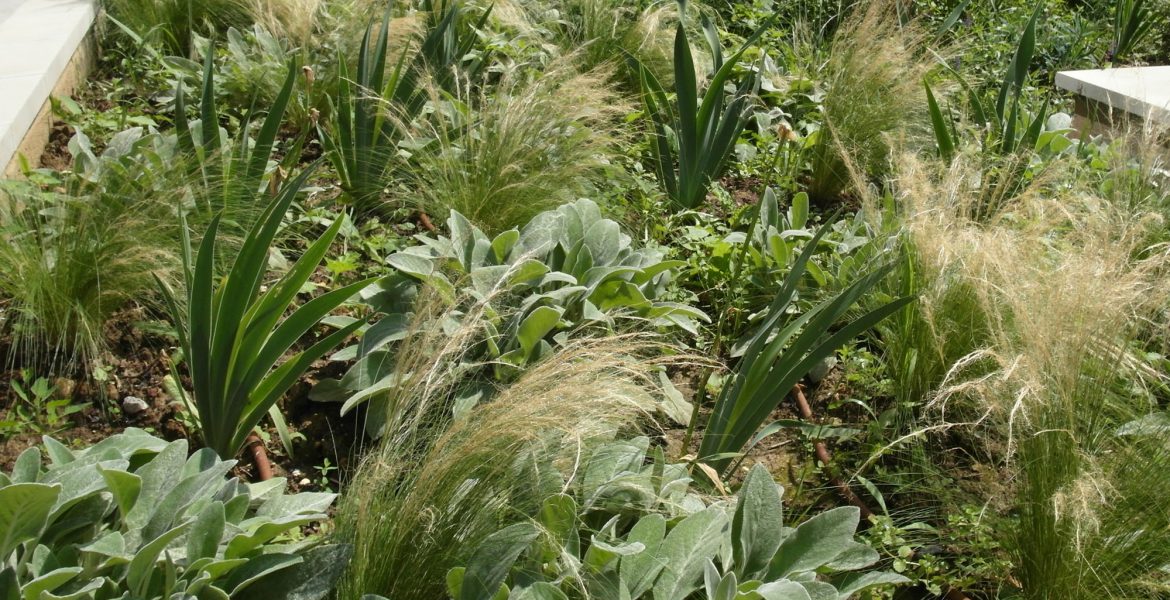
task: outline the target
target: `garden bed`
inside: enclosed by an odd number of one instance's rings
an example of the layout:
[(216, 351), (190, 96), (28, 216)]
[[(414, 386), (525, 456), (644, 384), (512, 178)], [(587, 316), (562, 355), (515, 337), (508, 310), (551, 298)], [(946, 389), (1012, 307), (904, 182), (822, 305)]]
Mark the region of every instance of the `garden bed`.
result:
[[(324, 0), (316, 3), (110, 0), (99, 18), (95, 75), (75, 92), (57, 84), (67, 62), (84, 63), (93, 6), (68, 0), (0, 0), (0, 67), (38, 63), (30, 96), (1, 95), (0, 125), (39, 119), (0, 196), (0, 596), (89, 598), (508, 599), (1068, 598), (1162, 597), (1170, 570), (1170, 446), (1168, 188), (1166, 137), (1149, 127), (1108, 140), (1074, 128), (1068, 73), (1122, 74), (1170, 56), (1170, 12), (1143, 2), (869, 2), (735, 2)], [(46, 28), (19, 24), (38, 3), (48, 6), (65, 46), (29, 45)], [(1, 135), (0, 164), (18, 143)]]

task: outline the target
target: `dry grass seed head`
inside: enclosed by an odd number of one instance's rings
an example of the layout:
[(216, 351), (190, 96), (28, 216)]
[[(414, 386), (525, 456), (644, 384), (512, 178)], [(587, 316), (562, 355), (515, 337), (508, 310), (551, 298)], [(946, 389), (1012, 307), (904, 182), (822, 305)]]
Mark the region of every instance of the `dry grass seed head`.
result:
[(455, 334), (438, 334), (429, 327), (404, 342), (400, 353), (411, 374), (397, 400), (396, 431), (384, 437), (380, 447), (360, 468), (339, 519), (341, 531), (357, 549), (341, 598), (355, 598), (371, 590), (399, 598), (428, 598), (440, 592), (445, 571), (474, 548), (476, 541), (500, 527), (533, 514), (546, 493), (560, 492), (541, 488), (549, 473), (539, 467), (556, 461), (570, 466), (583, 449), (649, 418), (659, 391), (653, 375), (657, 366), (673, 359), (653, 358), (661, 347), (650, 337), (634, 334), (573, 341), (499, 390), (496, 396), (454, 420), (449, 415), (456, 386), (447, 378), (459, 375), (449, 371), (482, 331), (481, 310), (470, 309)]
[[(461, 110), (435, 110), (416, 136), (434, 140), (430, 147), (421, 151), (414, 170), (413, 201), (432, 214), (442, 214), (455, 209), (490, 234), (521, 225), (536, 214), (570, 200), (583, 191), (586, 181), (598, 179), (609, 168), (608, 154), (626, 134), (620, 119), (631, 108), (627, 99), (617, 93), (610, 83), (610, 72), (606, 67), (579, 74), (574, 67), (575, 55), (553, 61), (537, 79), (511, 72), (495, 87), (470, 96), (461, 92)], [(438, 92), (432, 93), (432, 103), (443, 102)]]

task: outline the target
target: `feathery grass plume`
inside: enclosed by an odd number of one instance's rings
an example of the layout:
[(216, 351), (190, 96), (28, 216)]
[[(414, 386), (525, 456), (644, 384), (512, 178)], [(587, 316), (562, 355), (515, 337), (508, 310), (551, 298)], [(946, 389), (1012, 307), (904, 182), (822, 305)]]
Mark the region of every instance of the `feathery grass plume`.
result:
[[(904, 157), (899, 185), (907, 212), (907, 225), (923, 280), (922, 313), (936, 335), (948, 330), (934, 324), (972, 320), (983, 325), (981, 345), (951, 365), (926, 406), (938, 420), (976, 422), (987, 453), (1011, 477), (1012, 503), (1019, 512), (1019, 525), (1005, 532), (1005, 546), (1012, 548), (1025, 598), (1086, 598), (1135, 597), (1170, 558), (1164, 534), (1170, 527), (1170, 511), (1142, 508), (1151, 490), (1170, 491), (1170, 450), (1163, 436), (1121, 436), (1118, 429), (1150, 412), (1155, 405), (1140, 383), (1165, 376), (1146, 367), (1137, 334), (1155, 322), (1165, 336), (1165, 306), (1170, 297), (1170, 249), (1145, 246), (1151, 228), (1166, 227), (1163, 219), (1144, 208), (1098, 196), (1094, 189), (1055, 167), (989, 214), (985, 212), (967, 160), (960, 156), (942, 173), (933, 173), (912, 157)], [(974, 306), (942, 303), (952, 287), (974, 299)], [(1132, 464), (1142, 464), (1146, 474), (1137, 482), (1132, 474)], [(972, 310), (976, 315), (950, 314), (954, 310)]]
[[(107, 14), (136, 35), (159, 48), (163, 54), (190, 57), (195, 53), (194, 43), (197, 36), (205, 36), (226, 31), (228, 27), (242, 28), (252, 24), (252, 8), (247, 0), (108, 0), (103, 4)], [(124, 34), (119, 26), (108, 30), (111, 34), (118, 35)]]
[(9, 181), (0, 191), (0, 280), (0, 331), (12, 336), (7, 363), (66, 375), (86, 370), (105, 349), (103, 325), (112, 314), (130, 304), (148, 302), (153, 289), (153, 273), (172, 280), (178, 272), (178, 254), (171, 251), (179, 233), (173, 205), (150, 196), (122, 194), (115, 190), (75, 196), (38, 191), (25, 182)]
[(572, 200), (586, 189), (587, 182), (600, 178), (608, 169), (608, 154), (622, 135), (619, 117), (628, 112), (629, 104), (611, 88), (607, 69), (577, 73), (571, 56), (554, 61), (536, 78), (509, 72), (491, 91), (461, 92), (459, 99), (441, 99), (437, 90), (431, 94), (435, 109), (413, 137), (426, 147), (420, 149), (404, 173), (408, 199), (430, 214), (445, 214), (453, 208), (490, 234), (526, 223), (533, 215)]
[(573, 341), (551, 358), (537, 364), (486, 402), (469, 408), (457, 405), (454, 397), (460, 384), (459, 359), (483, 333), (472, 309), (455, 332), (440, 332), (442, 319), (422, 319), (434, 330), (413, 332), (398, 351), (400, 381), (387, 410), (387, 432), (377, 450), (361, 465), (337, 518), (339, 536), (354, 546), (354, 555), (337, 598), (355, 600), (368, 592), (401, 599), (427, 599), (443, 596), (446, 570), (462, 563), (483, 537), (506, 525), (533, 516), (547, 496), (563, 491), (564, 481), (544, 465), (570, 465), (589, 444), (609, 439), (652, 411), (655, 387), (651, 376), (659, 361), (637, 359), (657, 347), (646, 336), (630, 335)]
[[(303, 51), (310, 52), (323, 47), (335, 50), (333, 44), (340, 43), (347, 52), (361, 39), (361, 32), (373, 15), (380, 14), (385, 5), (373, 0), (250, 0), (249, 10), (253, 21)], [(401, 50), (403, 39), (395, 38), (391, 40), (391, 47)], [(391, 28), (396, 35), (400, 28)], [(401, 19), (415, 20), (412, 16)], [(410, 31), (402, 28), (401, 32)]]
[[(318, 21), (327, 4), (322, 0), (252, 0), (249, 9), (254, 23), (261, 25), (266, 30), (302, 48), (311, 43), (313, 34), (317, 29)], [(337, 4), (360, 4), (352, 0), (351, 2), (337, 2)], [(362, 2), (368, 9), (370, 3)]]
[(811, 78), (819, 80), (824, 92), (822, 107), (823, 125), (811, 150), (811, 178), (808, 192), (815, 201), (829, 203), (839, 200), (841, 195), (889, 172), (892, 140), (898, 138), (916, 144), (930, 135), (927, 103), (921, 80), (936, 62), (925, 51), (926, 35), (913, 23), (901, 24), (892, 1), (876, 0), (863, 10), (852, 11), (834, 35), (822, 63), (816, 52), (805, 52)]
[[(675, 28), (679, 20), (679, 5), (674, 2), (654, 3), (641, 10), (637, 10), (621, 0), (558, 0), (555, 4), (564, 23), (558, 30), (558, 44), (567, 49), (578, 50), (581, 66), (587, 70), (604, 65), (615, 67), (614, 74), (633, 90), (637, 90), (640, 84), (636, 75), (625, 67), (626, 56), (632, 56), (648, 68), (666, 86), (673, 86), (673, 49)], [(688, 33), (692, 39), (701, 39), (700, 8), (697, 4), (688, 4)], [(705, 51), (699, 51), (703, 44), (693, 44), (695, 48), (696, 78), (705, 77), (710, 67), (710, 58)]]

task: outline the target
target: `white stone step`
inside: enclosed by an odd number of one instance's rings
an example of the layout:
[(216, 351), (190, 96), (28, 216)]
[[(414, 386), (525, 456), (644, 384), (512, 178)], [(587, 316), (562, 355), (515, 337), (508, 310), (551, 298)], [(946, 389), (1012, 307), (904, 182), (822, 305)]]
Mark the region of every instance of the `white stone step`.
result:
[(0, 169), (9, 164), (85, 37), (92, 27), (96, 14), (94, 0), (0, 0)]
[(1151, 66), (1088, 70), (1057, 72), (1056, 87), (1070, 91), (1083, 97), (1135, 115), (1149, 121), (1170, 124), (1170, 66)]

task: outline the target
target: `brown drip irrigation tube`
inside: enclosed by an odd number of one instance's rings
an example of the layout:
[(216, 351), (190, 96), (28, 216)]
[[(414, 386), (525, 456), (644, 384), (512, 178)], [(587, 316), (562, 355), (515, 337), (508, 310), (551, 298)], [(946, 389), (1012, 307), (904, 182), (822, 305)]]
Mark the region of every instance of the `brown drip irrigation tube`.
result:
[(256, 476), (259, 481), (266, 481), (272, 478), (272, 470), (263, 441), (255, 432), (251, 432), (246, 439), (245, 446), (248, 450), (256, 469)]
[[(845, 481), (834, 475), (830, 475), (830, 482), (837, 490), (843, 499), (860, 510), (862, 518), (867, 521), (875, 514), (865, 503), (849, 486)], [(792, 394), (796, 402), (802, 418), (810, 423), (814, 422), (811, 408), (803, 392), (802, 385), (798, 384), (792, 389)], [(817, 459), (823, 464), (826, 470), (831, 469), (831, 455), (824, 440), (814, 440), (814, 448)]]
[[(875, 514), (844, 480), (837, 476), (830, 474), (830, 482), (837, 490), (840, 496), (850, 504), (858, 508), (865, 522)], [(809, 423), (815, 422), (811, 408), (804, 394), (802, 384), (797, 384), (791, 392), (795, 400), (802, 418)], [(814, 440), (814, 449), (816, 457), (824, 466), (827, 471), (831, 469), (831, 455), (824, 440)], [(958, 589), (951, 587), (944, 596), (944, 600), (970, 600), (968, 596)]]

